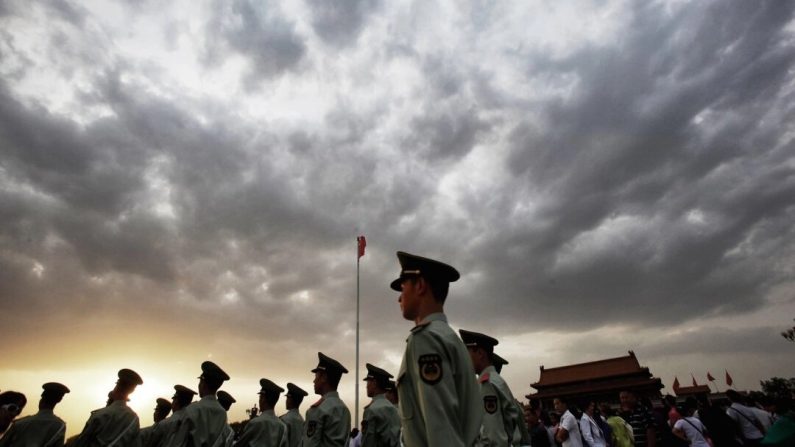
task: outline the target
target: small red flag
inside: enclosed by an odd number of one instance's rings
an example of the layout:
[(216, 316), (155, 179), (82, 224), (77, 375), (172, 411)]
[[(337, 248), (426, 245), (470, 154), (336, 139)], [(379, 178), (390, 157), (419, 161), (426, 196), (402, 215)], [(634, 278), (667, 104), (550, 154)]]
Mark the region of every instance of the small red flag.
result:
[(696, 381), (696, 380), (692, 374), (691, 375), (692, 380), (692, 384), (695, 388), (695, 386), (699, 386), (698, 385)]
[(732, 378), (726, 369), (726, 382), (728, 386), (732, 386), (733, 382)]
[(361, 236), (357, 237), (358, 247), (358, 255), (357, 259), (365, 255), (366, 240), (364, 235)]
[(680, 387), (680, 384), (677, 377), (675, 375), (675, 379), (673, 383), (673, 390), (677, 393)]
[(711, 372), (707, 372), (707, 377), (708, 381), (715, 381), (715, 378), (709, 373)]

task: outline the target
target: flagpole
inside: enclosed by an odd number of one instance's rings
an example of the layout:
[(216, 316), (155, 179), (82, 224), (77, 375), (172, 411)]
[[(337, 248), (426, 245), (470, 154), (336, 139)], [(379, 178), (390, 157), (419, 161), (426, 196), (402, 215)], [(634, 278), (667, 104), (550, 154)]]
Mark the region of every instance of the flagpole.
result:
[(361, 236), (357, 237), (356, 251), (357, 265), (357, 275), (356, 288), (357, 292), (356, 299), (356, 351), (355, 368), (356, 372), (355, 379), (355, 418), (353, 426), (358, 428), (359, 418), (358, 414), (359, 410), (359, 386), (360, 382), (359, 377), (359, 324), (360, 302), (359, 268), (360, 260), (360, 245), (361, 243), (359, 239)]

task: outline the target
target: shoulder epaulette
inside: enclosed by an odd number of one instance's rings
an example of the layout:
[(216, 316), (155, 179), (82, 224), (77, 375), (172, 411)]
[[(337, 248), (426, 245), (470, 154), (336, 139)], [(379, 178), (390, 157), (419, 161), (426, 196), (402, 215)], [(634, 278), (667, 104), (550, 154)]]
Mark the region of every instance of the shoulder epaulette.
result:
[(313, 407), (313, 408), (319, 406), (325, 399), (325, 397), (321, 397), (317, 402), (310, 406)]
[(482, 383), (487, 383), (489, 380), (489, 373), (486, 373), (481, 375), (479, 381), (482, 385)]

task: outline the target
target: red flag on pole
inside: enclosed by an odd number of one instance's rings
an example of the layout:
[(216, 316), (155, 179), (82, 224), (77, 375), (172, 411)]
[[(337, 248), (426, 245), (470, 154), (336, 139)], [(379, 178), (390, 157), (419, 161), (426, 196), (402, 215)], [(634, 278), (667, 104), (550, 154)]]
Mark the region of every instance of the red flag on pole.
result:
[(673, 383), (673, 390), (677, 393), (680, 387), (680, 384), (677, 377), (675, 375), (675, 379)]
[(366, 240), (364, 235), (361, 236), (357, 237), (358, 247), (358, 255), (357, 259), (365, 255)]
[(732, 378), (728, 372), (729, 371), (725, 370), (726, 382), (728, 386), (732, 386), (733, 382)]
[(691, 372), (692, 384), (695, 387), (699, 385), (697, 383), (696, 380), (692, 374)]
[(711, 376), (710, 372), (707, 372), (707, 377), (708, 381), (715, 381), (715, 378), (712, 376)]

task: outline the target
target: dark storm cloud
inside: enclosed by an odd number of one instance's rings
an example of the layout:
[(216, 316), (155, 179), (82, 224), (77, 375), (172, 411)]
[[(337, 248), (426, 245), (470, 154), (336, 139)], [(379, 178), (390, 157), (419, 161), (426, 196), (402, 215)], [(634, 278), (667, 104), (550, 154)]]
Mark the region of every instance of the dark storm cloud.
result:
[[(327, 112), (318, 120), (257, 120), (243, 112), (234, 98), (195, 98), (201, 93), (173, 91), (173, 78), (160, 84), (145, 63), (101, 45), (85, 45), (65, 25), (48, 33), (49, 58), (35, 62), (75, 82), (74, 100), (82, 107), (102, 109), (101, 118), (59, 113), (14, 86), (25, 74), (5, 74), (0, 90), (0, 319), (18, 335), (35, 330), (37, 310), (58, 302), (58, 317), (89, 328), (88, 319), (129, 320), (194, 328), (196, 345), (236, 344), (234, 353), (289, 351), (287, 363), (306, 353), (306, 347), (351, 342), (355, 291), (354, 236), (365, 233), (370, 243), (361, 268), (364, 352), (370, 359), (399, 354), (410, 323), (400, 319), (396, 294), (386, 287), (399, 271), (394, 251), (399, 249), (448, 260), (464, 273), (447, 306), (456, 325), (503, 336), (563, 325), (574, 332), (600, 325), (666, 325), (760, 308), (771, 288), (793, 278), (795, 179), (792, 162), (793, 144), (785, 134), (795, 120), (790, 92), (793, 52), (782, 35), (795, 7), (786, 2), (756, 4), (716, 2), (683, 6), (672, 14), (654, 6), (637, 5), (618, 44), (589, 45), (556, 57), (528, 44), (510, 42), (513, 63), (526, 63), (526, 73), (501, 75), (511, 68), (468, 60), (467, 52), (444, 54), (415, 47), (410, 33), (371, 51), (384, 57), (353, 78), (373, 80), (380, 63), (406, 75), (404, 97), (392, 98), (390, 86), (372, 85), (368, 106), (355, 103), (359, 93), (318, 103)], [(269, 94), (254, 88), (258, 83), (315, 66), (312, 56), (330, 50), (306, 35), (272, 3), (216, 2), (206, 24), (205, 61), (210, 68), (223, 64), (230, 51), (245, 58), (251, 69), (242, 75), (251, 93), (269, 107)], [(370, 44), (357, 39), (379, 11), (375, 1), (311, 5), (313, 31), (336, 52), (341, 46)], [(687, 342), (690, 337), (741, 342), (741, 331), (705, 331), (641, 345), (656, 356)], [(164, 37), (177, 48), (189, 22), (166, 21)], [(527, 94), (528, 87), (501, 83), (515, 75), (536, 86), (566, 93)], [(599, 350), (609, 356), (625, 352), (628, 340), (604, 340)], [(475, 29), (499, 18), (474, 14)], [(770, 331), (761, 328), (750, 332), (751, 340), (762, 340)], [(583, 353), (570, 345), (572, 362)]]
[(379, 6), (379, 0), (347, 0), (332, 2), (327, 2), (320, 0), (308, 0), (307, 4), (311, 8), (313, 17), (312, 24), (315, 31), (325, 42), (338, 46), (346, 46), (355, 43), (365, 24), (369, 14)]
[[(513, 176), (492, 194), (502, 198), (489, 216), (497, 222), (498, 210), (505, 212), (502, 227), (479, 246), (486, 279), (482, 293), (492, 290), (519, 309), (513, 316), (543, 326), (569, 320), (586, 326), (607, 321), (632, 321), (642, 324), (664, 324), (710, 314), (733, 313), (760, 308), (770, 287), (793, 276), (791, 268), (777, 268), (792, 249), (793, 233), (787, 223), (794, 219), (795, 183), (791, 161), (793, 141), (781, 138), (780, 129), (789, 127), (795, 114), (791, 103), (780, 98), (791, 78), (794, 49), (781, 43), (783, 29), (792, 19), (794, 5), (773, 2), (756, 5), (721, 2), (690, 8), (666, 17), (656, 6), (638, 6), (620, 47), (587, 48), (561, 60), (530, 62), (529, 76), (573, 75), (577, 78), (574, 95), (542, 104), (542, 122), (520, 122), (511, 135), (511, 154), (506, 167)], [(524, 218), (511, 209), (524, 202), (535, 209)], [(574, 314), (551, 311), (561, 305), (581, 311)]]
[(295, 30), (295, 25), (278, 13), (278, 6), (270, 2), (252, 2), (245, 0), (236, 0), (232, 2), (215, 1), (211, 17), (206, 26), (206, 64), (211, 67), (226, 59), (228, 49), (236, 52), (246, 58), (250, 63), (249, 71), (244, 77), (244, 83), (250, 89), (256, 88), (259, 80), (273, 77), (297, 68), (306, 53), (306, 45), (303, 39)]

